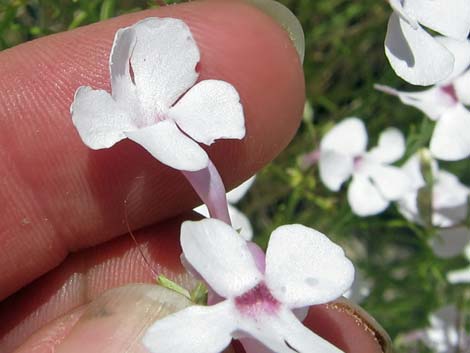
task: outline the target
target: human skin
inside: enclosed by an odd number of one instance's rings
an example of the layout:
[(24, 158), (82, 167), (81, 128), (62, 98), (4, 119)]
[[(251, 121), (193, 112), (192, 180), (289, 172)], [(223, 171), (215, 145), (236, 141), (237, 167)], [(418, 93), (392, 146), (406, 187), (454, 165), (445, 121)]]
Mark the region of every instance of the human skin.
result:
[[(152, 268), (184, 284), (190, 280), (180, 263), (179, 228), (181, 221), (193, 215), (182, 216), (198, 203), (197, 197), (180, 173), (158, 162), (139, 146), (124, 140), (108, 150), (93, 151), (84, 146), (71, 122), (69, 110), (76, 89), (83, 85), (110, 90), (108, 66), (109, 53), (116, 30), (151, 16), (181, 18), (189, 25), (201, 51), (201, 61), (198, 67), (201, 79), (222, 79), (234, 85), (240, 94), (246, 117), (247, 135), (242, 141), (219, 141), (207, 150), (229, 188), (238, 184), (259, 170), (283, 150), (294, 135), (299, 124), (304, 102), (304, 80), (299, 58), (286, 32), (268, 16), (248, 5), (237, 1), (201, 1), (135, 13), (23, 44), (0, 53), (0, 128), (3, 133), (0, 142), (0, 199), (3, 209), (0, 215), (0, 329), (0, 352), (57, 352), (90, 302), (108, 289), (134, 282), (152, 282), (152, 274), (139, 249), (144, 253)], [(312, 309), (306, 323), (349, 353), (374, 353), (383, 351), (373, 330), (365, 328), (369, 318), (332, 306), (319, 306)], [(107, 332), (97, 321), (94, 328), (96, 342), (106, 339)], [(129, 237), (124, 215), (126, 209), (130, 228), (134, 230), (139, 247)], [(86, 353), (102, 352), (91, 344)], [(124, 351), (124, 346), (115, 346), (113, 353)]]

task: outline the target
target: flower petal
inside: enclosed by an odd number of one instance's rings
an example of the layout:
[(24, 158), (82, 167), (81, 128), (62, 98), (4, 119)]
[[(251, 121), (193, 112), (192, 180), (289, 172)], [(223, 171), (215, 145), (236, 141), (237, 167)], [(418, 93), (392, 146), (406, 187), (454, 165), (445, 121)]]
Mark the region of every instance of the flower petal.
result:
[(232, 223), (232, 227), (238, 231), (239, 231), (239, 235), (243, 237), (246, 241), (250, 241), (253, 237), (253, 231), (251, 223), (246, 215), (233, 206), (229, 204), (228, 207), (230, 218)]
[(389, 201), (385, 199), (367, 177), (363, 175), (355, 174), (352, 181), (349, 186), (348, 191), (348, 201), (354, 213), (359, 216), (368, 216), (378, 214), (384, 211), (389, 206)]
[(358, 156), (365, 152), (368, 138), (365, 126), (362, 120), (355, 117), (351, 117), (343, 120), (326, 133), (321, 142), (321, 150), (330, 150), (349, 156)]
[(470, 230), (464, 226), (460, 227), (445, 229), (438, 229), (438, 236), (433, 238), (431, 244), (433, 249), (437, 256), (445, 258), (453, 257), (460, 254), (464, 251), (465, 247), (470, 241)]
[(446, 36), (462, 40), (467, 39), (470, 29), (470, 3), (466, 0), (408, 0), (404, 2), (404, 8), (407, 13), (412, 13), (421, 24), (429, 28)]
[(235, 188), (231, 190), (231, 191), (227, 193), (227, 199), (230, 204), (235, 204), (239, 202), (245, 195), (251, 187), (256, 179), (256, 175), (254, 175)]
[(375, 165), (368, 170), (369, 175), (374, 183), (377, 187), (384, 198), (391, 201), (395, 201), (401, 198), (408, 192), (412, 191), (412, 181), (404, 171), (397, 167), (385, 165)]
[(200, 59), (199, 49), (188, 27), (183, 21), (172, 18), (147, 18), (132, 26), (136, 34), (136, 41), (131, 58), (131, 65), (138, 96), (140, 100), (147, 119), (153, 119), (160, 114), (164, 114), (177, 99), (195, 83), (198, 77), (196, 66)]
[(454, 86), (455, 91), (459, 101), (463, 104), (466, 105), (470, 105), (470, 70), (466, 72), (461, 76), (456, 79), (453, 84)]
[(470, 283), (470, 267), (468, 267), (463, 269), (459, 270), (450, 271), (447, 275), (447, 280), (448, 278), (449, 283), (454, 284), (466, 283)]
[(71, 108), (72, 120), (80, 135), (84, 143), (89, 147), (93, 149), (97, 149), (108, 148), (126, 137), (124, 132), (136, 129), (131, 116), (124, 110), (120, 108), (110, 95), (106, 91), (100, 90), (94, 90), (89, 87), (82, 86), (76, 92)]
[(335, 299), (342, 295), (352, 284), (354, 277), (354, 269), (352, 263), (346, 258), (343, 249), (329, 240), (324, 234), (302, 225), (286, 225), (277, 228), (271, 235), (266, 255), (266, 283), (275, 298), (291, 308), (296, 308), (325, 303)]
[(205, 151), (195, 142), (182, 133), (178, 128), (175, 123), (169, 120), (164, 120), (148, 127), (126, 133), (126, 136), (142, 146), (158, 160), (162, 163), (179, 170), (190, 171), (195, 171), (200, 170), (208, 166), (208, 157)]
[(453, 55), (442, 45), (435, 40), (432, 36), (419, 26), (415, 29), (410, 25), (399, 17), (396, 13), (393, 13), (389, 19), (385, 43), (385, 53), (390, 63), (396, 74), (408, 82), (418, 85), (430, 85), (443, 80), (451, 74), (454, 63)]
[(340, 349), (314, 333), (300, 322), (291, 311), (283, 307), (276, 316), (268, 316), (262, 317), (255, 320), (241, 316), (239, 320), (239, 327), (241, 331), (248, 334), (263, 344), (274, 352), (283, 353), (308, 352), (323, 353), (343, 353)]
[(235, 297), (244, 293), (255, 286), (263, 278), (258, 270), (245, 241), (234, 229), (223, 222), (216, 219), (206, 219), (196, 222), (187, 221), (182, 224), (181, 231), (181, 243), (185, 257), (189, 262), (218, 294), (226, 298)]
[(320, 177), (322, 181), (330, 190), (334, 191), (338, 191), (343, 183), (352, 175), (354, 167), (354, 162), (351, 156), (341, 154), (331, 150), (323, 150), (320, 155), (319, 166)]
[(179, 127), (190, 136), (197, 141), (210, 146), (217, 139), (225, 138), (238, 139), (242, 139), (245, 135), (245, 127), (243, 109), (240, 103), (240, 98), (234, 87), (227, 82), (214, 80), (204, 80), (193, 87), (168, 111), (168, 116), (176, 121)]
[(393, 163), (400, 159), (404, 155), (405, 151), (405, 139), (401, 131), (395, 128), (388, 128), (382, 132), (379, 137), (378, 146), (372, 149), (368, 152), (368, 156), (380, 162), (390, 164), (388, 163)]
[(444, 112), (457, 104), (455, 98), (447, 93), (441, 86), (437, 86), (427, 90), (416, 92), (399, 91), (389, 86), (375, 85), (375, 88), (385, 93), (393, 95), (398, 97), (402, 103), (412, 106), (420, 110), (430, 118), (430, 119), (435, 120), (439, 119)]
[(136, 33), (132, 27), (128, 27), (117, 30), (111, 51), (109, 63), (110, 67), (110, 76), (113, 98), (117, 101), (126, 101), (130, 95), (135, 98), (136, 88), (132, 80), (130, 69), (130, 58), (136, 42)]
[(434, 130), (430, 145), (430, 150), (435, 157), (442, 160), (451, 161), (455, 161), (463, 159), (470, 156), (470, 113), (464, 106), (459, 104), (454, 108), (446, 112), (438, 121)]
[(452, 73), (443, 81), (439, 82), (440, 85), (451, 84), (453, 80), (460, 76), (470, 65), (470, 40), (458, 40), (446, 37), (439, 36), (434, 38), (437, 41), (450, 51), (454, 57), (454, 64)]
[(435, 211), (433, 218), (433, 225), (441, 227), (448, 227), (463, 222), (467, 216), (468, 212), (468, 207), (467, 203), (470, 192), (469, 188), (462, 184), (455, 175), (443, 170), (438, 173), (436, 182), (433, 189), (433, 207)]
[(234, 328), (234, 324), (233, 315), (230, 311), (231, 307), (226, 301), (213, 306), (192, 306), (181, 311), (175, 313), (155, 322), (146, 332), (142, 340), (144, 346), (152, 353), (191, 353), (195, 352), (202, 353), (218, 353), (228, 346), (232, 340), (231, 333)]
[(417, 191), (408, 193), (397, 202), (398, 210), (405, 218), (411, 222), (419, 224), (423, 223), (419, 215), (417, 200), (418, 195)]

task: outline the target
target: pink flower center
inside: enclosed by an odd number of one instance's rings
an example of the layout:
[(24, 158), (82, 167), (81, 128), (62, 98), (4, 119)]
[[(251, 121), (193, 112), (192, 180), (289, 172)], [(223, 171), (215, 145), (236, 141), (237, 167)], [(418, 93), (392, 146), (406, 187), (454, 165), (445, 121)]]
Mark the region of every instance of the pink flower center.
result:
[(444, 94), (445, 94), (449, 97), (450, 97), (453, 103), (455, 104), (458, 102), (458, 98), (454, 87), (452, 84), (449, 84), (445, 86), (440, 87)]
[(362, 156), (355, 156), (353, 162), (353, 166), (354, 170), (358, 171), (361, 167), (362, 166), (363, 158)]
[(259, 284), (247, 292), (240, 296), (235, 298), (235, 304), (238, 310), (243, 314), (252, 317), (256, 317), (262, 314), (275, 314), (279, 308), (281, 303), (274, 298), (270, 292), (268, 288), (264, 282), (260, 282)]

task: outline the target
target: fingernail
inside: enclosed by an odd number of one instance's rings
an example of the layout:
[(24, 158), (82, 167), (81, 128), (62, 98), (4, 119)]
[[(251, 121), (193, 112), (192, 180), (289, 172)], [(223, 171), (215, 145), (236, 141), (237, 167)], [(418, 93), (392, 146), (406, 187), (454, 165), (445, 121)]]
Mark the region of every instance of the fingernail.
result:
[(286, 30), (297, 51), (302, 63), (304, 62), (305, 48), (305, 36), (301, 24), (295, 15), (284, 5), (274, 0), (244, 0), (248, 3), (254, 6), (271, 17)]
[(360, 306), (345, 298), (340, 298), (334, 302), (326, 305), (331, 309), (344, 312), (353, 317), (356, 321), (357, 325), (361, 326), (372, 335), (376, 339), (380, 346), (383, 353), (392, 353), (392, 346), (390, 337), (380, 324), (369, 314)]
[(140, 341), (150, 325), (170, 314), (181, 310), (193, 304), (188, 300), (175, 292), (157, 285), (137, 284), (122, 287), (109, 290), (91, 303), (88, 308), (67, 337), (57, 348), (55, 353), (143, 353), (147, 351)]

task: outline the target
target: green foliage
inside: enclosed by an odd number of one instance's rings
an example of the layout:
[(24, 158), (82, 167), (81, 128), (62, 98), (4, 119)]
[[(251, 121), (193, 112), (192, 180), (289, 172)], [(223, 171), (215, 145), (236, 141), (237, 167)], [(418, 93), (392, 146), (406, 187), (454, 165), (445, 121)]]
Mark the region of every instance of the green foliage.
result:
[[(452, 286), (445, 280), (448, 270), (464, 268), (468, 263), (462, 256), (446, 260), (436, 258), (428, 242), (434, 235), (432, 230), (409, 223), (392, 207), (380, 216), (360, 218), (352, 214), (345, 197), (345, 192), (331, 193), (320, 183), (316, 166), (305, 171), (299, 164), (299, 156), (316, 148), (322, 135), (339, 120), (349, 116), (358, 116), (367, 123), (371, 144), (376, 142), (379, 132), (389, 126), (399, 127), (407, 136), (407, 156), (428, 145), (434, 124), (416, 110), (399, 104), (397, 100), (372, 89), (376, 82), (398, 87), (403, 85), (390, 68), (384, 54), (383, 42), (390, 9), (385, 1), (369, 0), (356, 1), (338, 0), (281, 0), (299, 16), (306, 34), (306, 46), (305, 71), (310, 108), (296, 137), (287, 150), (259, 174), (256, 184), (241, 205), (252, 221), (260, 244), (265, 245), (272, 230), (282, 224), (301, 223), (317, 229), (327, 234), (342, 245), (372, 286), (371, 293), (361, 304), (382, 323), (394, 340), (396, 350), (402, 352), (428, 352), (418, 343), (407, 343), (403, 338), (408, 332), (427, 326), (429, 314), (447, 303), (455, 303), (468, 315), (468, 289), (464, 286)], [(32, 39), (70, 29), (136, 10), (158, 6), (156, 2), (148, 0), (56, 0), (0, 0), (0, 50)], [(470, 160), (457, 163), (441, 163), (442, 167), (458, 175), (463, 182), (470, 184)]]

